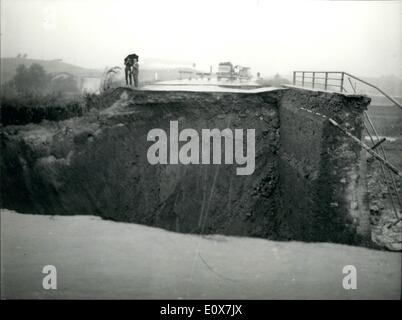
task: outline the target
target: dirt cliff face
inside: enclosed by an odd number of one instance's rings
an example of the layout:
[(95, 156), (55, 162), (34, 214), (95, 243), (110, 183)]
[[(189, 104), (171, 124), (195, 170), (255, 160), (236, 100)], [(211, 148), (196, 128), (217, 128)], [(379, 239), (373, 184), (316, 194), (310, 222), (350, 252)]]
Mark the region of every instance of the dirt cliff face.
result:
[[(350, 125), (358, 135), (361, 130), (360, 115), (368, 101), (362, 98), (318, 93), (306, 90), (282, 89), (256, 93), (176, 92), (136, 91), (120, 88), (111, 93), (108, 99), (115, 102), (102, 111), (94, 111), (82, 117), (59, 122), (43, 122), (37, 125), (3, 127), (1, 166), (3, 207), (23, 212), (49, 214), (94, 214), (114, 220), (140, 223), (182, 232), (255, 236), (274, 239), (290, 239), (354, 243), (362, 220), (354, 219), (350, 208), (352, 199), (347, 196), (357, 177), (353, 178), (360, 161), (359, 150), (330, 128), (328, 122), (299, 110), (302, 106), (321, 113), (327, 112), (343, 125)], [(146, 153), (153, 142), (147, 140), (147, 133), (156, 127), (169, 132), (170, 121), (178, 121), (180, 130), (191, 128), (200, 133), (202, 129), (255, 129), (255, 169), (252, 175), (236, 175), (237, 164), (149, 164)], [(326, 186), (325, 177), (329, 177), (332, 182)], [(226, 156), (222, 147), (222, 160)]]
[[(268, 236), (270, 216), (276, 215), (278, 208), (278, 174), (277, 165), (279, 142), (279, 119), (277, 107), (280, 91), (271, 92), (261, 95), (213, 93), (171, 92), (133, 92), (122, 89), (115, 92), (116, 102), (100, 113), (56, 123), (45, 123), (20, 127), (5, 127), (2, 140), (4, 152), (1, 164), (4, 175), (2, 192), (3, 206), (25, 212), (67, 214), (95, 214), (116, 220), (148, 224), (182, 232), (215, 232), (228, 234)], [(179, 129), (192, 128), (199, 132), (203, 129), (243, 129), (252, 128), (256, 130), (256, 161), (254, 174), (247, 176), (236, 176), (237, 164), (201, 165), (149, 165), (146, 152), (152, 143), (147, 141), (147, 134), (151, 129), (160, 128), (169, 133), (169, 123), (173, 120), (179, 121)]]
[(282, 209), (280, 213), (281, 226), (279, 230), (282, 238), (295, 239), (307, 241), (328, 241), (346, 243), (354, 243), (370, 239), (370, 225), (368, 212), (366, 180), (364, 166), (365, 160), (362, 156), (361, 148), (328, 121), (328, 117), (334, 119), (355, 136), (360, 138), (363, 127), (362, 113), (370, 102), (369, 98), (352, 95), (295, 89), (291, 89), (286, 92), (280, 103), (280, 117), (281, 121), (280, 138), (280, 177)]

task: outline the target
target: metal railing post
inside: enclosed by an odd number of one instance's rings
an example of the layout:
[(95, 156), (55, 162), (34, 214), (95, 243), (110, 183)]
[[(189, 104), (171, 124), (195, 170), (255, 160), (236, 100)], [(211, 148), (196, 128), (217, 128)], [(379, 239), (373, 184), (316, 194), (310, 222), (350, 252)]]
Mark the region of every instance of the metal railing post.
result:
[(350, 77), (348, 77), (348, 80), (354, 92), (355, 94), (356, 92), (356, 90), (352, 83), (350, 79)]
[[(301, 73), (302, 78), (301, 81), (301, 86), (304, 87), (305, 83), (305, 74), (313, 73), (313, 88), (317, 79), (324, 79), (321, 77), (315, 78), (315, 73), (320, 73), (325, 74), (324, 80), (325, 80), (324, 86), (326, 91), (330, 87), (339, 87), (341, 92), (348, 92), (345, 87), (345, 75), (348, 79), (351, 85), (352, 89), (356, 94), (357, 90), (357, 85), (356, 81), (354, 86), (350, 80), (352, 79), (359, 82), (369, 86), (377, 90), (378, 91), (393, 103), (400, 108), (402, 108), (402, 104), (393, 98), (376, 86), (362, 79), (352, 75), (347, 72), (341, 71), (294, 71), (293, 80), (294, 84), (298, 83), (297, 82), (297, 75)], [(333, 80), (340, 81), (340, 85), (334, 84), (330, 84), (327, 80)], [(335, 74), (337, 75), (341, 74), (341, 78), (331, 78), (331, 74)], [(318, 84), (322, 85), (319, 80)]]
[(368, 82), (363, 80), (364, 79), (359, 78), (348, 73), (344, 73), (348, 76), (352, 78), (373, 88), (380, 92), (382, 94), (397, 106), (400, 108), (402, 108), (402, 105), (397, 101), (382, 90), (378, 87)]
[(312, 88), (314, 88), (315, 84), (315, 72), (312, 72)]
[(344, 78), (344, 72), (342, 72), (341, 75), (341, 79), (340, 92), (341, 92), (345, 91), (343, 90)]

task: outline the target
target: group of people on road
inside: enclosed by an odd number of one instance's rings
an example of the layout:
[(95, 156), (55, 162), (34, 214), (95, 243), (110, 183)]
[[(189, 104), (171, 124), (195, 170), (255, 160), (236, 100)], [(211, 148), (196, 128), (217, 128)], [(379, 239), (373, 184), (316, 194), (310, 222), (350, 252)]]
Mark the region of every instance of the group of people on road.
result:
[(139, 59), (138, 55), (134, 54), (130, 54), (124, 59), (125, 69), (125, 75), (126, 85), (132, 85), (134, 82), (134, 87), (138, 87), (138, 80), (139, 68), (138, 59)]

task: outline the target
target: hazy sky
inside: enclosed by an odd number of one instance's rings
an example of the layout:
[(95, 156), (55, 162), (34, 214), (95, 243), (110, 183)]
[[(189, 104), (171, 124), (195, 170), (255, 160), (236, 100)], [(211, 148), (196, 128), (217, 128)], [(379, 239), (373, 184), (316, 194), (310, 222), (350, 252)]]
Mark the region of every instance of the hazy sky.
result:
[(147, 0), (141, 1), (103, 0), (1, 0), (1, 57), (15, 56), (19, 53), (27, 53), (30, 58), (49, 59), (62, 58), (67, 62), (87, 67), (101, 68), (108, 66), (121, 65), (126, 54), (133, 52), (139, 54), (140, 59), (150, 57), (189, 61), (207, 70), (209, 65), (216, 66), (219, 61), (228, 61), (252, 67), (254, 72), (259, 71), (266, 75), (277, 73), (287, 74), (296, 69), (325, 70), (334, 69), (347, 71), (360, 76), (402, 75), (402, 1), (328, 1), (224, 0)]

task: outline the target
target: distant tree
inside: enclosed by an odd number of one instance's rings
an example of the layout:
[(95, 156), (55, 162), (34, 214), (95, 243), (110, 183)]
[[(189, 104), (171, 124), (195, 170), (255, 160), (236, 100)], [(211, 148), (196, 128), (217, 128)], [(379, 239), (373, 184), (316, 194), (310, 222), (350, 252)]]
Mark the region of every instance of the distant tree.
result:
[(288, 84), (291, 82), (287, 79), (282, 77), (277, 73), (274, 77), (270, 79), (258, 78), (257, 79), (257, 83), (258, 83), (263, 86), (271, 86), (278, 87), (284, 84)]
[(17, 58), (21, 58), (21, 54), (20, 52), (17, 56)]
[(291, 82), (287, 79), (285, 78), (282, 78), (279, 74), (278, 72), (274, 77), (273, 80), (273, 84), (274, 86), (278, 86), (284, 84), (288, 84)]
[(76, 79), (71, 75), (66, 75), (64, 76), (57, 76), (52, 78), (50, 84), (50, 91), (54, 92), (69, 93), (79, 93), (78, 85)]
[(44, 69), (41, 65), (37, 64), (33, 64), (28, 68), (24, 65), (20, 65), (17, 67), (16, 74), (13, 80), (16, 89), (19, 93), (26, 94), (41, 94), (46, 93), (49, 83), (49, 78)]
[(28, 55), (26, 54), (28, 53), (24, 53), (23, 58), (26, 59)]

